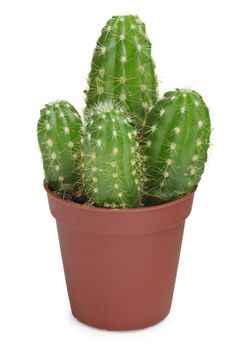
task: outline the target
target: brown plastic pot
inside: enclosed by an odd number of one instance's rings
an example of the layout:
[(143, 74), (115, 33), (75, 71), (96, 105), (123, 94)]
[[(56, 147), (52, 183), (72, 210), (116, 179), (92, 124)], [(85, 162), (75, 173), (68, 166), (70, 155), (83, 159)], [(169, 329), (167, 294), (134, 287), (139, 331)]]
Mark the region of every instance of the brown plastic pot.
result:
[(52, 215), (56, 218), (60, 244), (68, 292), (73, 315), (80, 321), (95, 327), (112, 330), (126, 330), (143, 328), (154, 324), (165, 318), (170, 311), (185, 221), (191, 210), (194, 191), (180, 199), (164, 204), (151, 207), (134, 209), (107, 209), (91, 207), (74, 203), (60, 198), (51, 192), (45, 184)]

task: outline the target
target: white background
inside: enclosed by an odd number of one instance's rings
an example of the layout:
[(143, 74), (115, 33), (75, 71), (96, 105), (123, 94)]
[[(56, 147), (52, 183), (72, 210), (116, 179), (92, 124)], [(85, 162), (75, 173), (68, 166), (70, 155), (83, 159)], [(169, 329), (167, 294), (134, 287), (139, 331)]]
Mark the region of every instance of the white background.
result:
[[(96, 0), (59, 0), (23, 1), (4, 0), (0, 6), (0, 82), (1, 86), (0, 101), (1, 198), (0, 275), (0, 348), (4, 350), (15, 349), (97, 349), (101, 350), (138, 349), (184, 349), (188, 350), (221, 349), (241, 350), (242, 346), (242, 284), (241, 174), (242, 106), (242, 53), (241, 48), (242, 16), (241, 1), (151, 0)], [(137, 13), (146, 24), (148, 34), (153, 44), (153, 56), (157, 64), (157, 72), (161, 81), (160, 91), (181, 87), (193, 88), (202, 94), (210, 109), (213, 127), (213, 144), (205, 173), (197, 191), (191, 216), (187, 220), (172, 310), (166, 320), (155, 326), (145, 330), (129, 332), (110, 332), (97, 330), (81, 324), (71, 317), (54, 219), (50, 215), (45, 193), (42, 187), (43, 174), (36, 136), (36, 126), (40, 110), (46, 102), (57, 99), (67, 99), (81, 111), (84, 105), (82, 92), (85, 88), (93, 49), (102, 28), (111, 15)]]

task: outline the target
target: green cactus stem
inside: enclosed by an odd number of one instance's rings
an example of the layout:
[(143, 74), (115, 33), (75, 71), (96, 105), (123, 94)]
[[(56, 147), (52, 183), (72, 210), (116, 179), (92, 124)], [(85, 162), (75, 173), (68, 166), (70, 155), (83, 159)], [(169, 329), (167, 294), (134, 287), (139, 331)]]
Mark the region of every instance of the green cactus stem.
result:
[(150, 204), (155, 204), (169, 201), (178, 198), (193, 189), (199, 182), (203, 173), (207, 155), (211, 130), (209, 113), (208, 109), (201, 96), (193, 90), (181, 89), (165, 93), (164, 97), (160, 100), (149, 114), (147, 118), (146, 132), (147, 137), (145, 150), (146, 164), (146, 169), (149, 175), (149, 179), (147, 183), (147, 199)]
[(147, 113), (157, 101), (157, 84), (154, 64), (151, 55), (151, 44), (146, 33), (145, 24), (136, 16), (129, 15), (127, 16), (115, 16), (111, 18), (103, 29), (94, 52), (89, 79), (89, 89), (86, 93), (86, 97), (87, 107), (89, 108), (99, 102), (110, 101), (114, 100), (134, 113), (134, 122), (139, 125), (144, 124)]
[(84, 153), (84, 170), (83, 175), (85, 191), (90, 204), (101, 207), (122, 208), (139, 206), (141, 201), (142, 183), (141, 171), (142, 165), (141, 156), (137, 139), (137, 134), (131, 125), (131, 120), (128, 113), (121, 108), (113, 105), (112, 103), (107, 102), (105, 103), (100, 103), (87, 112), (83, 151)]
[(82, 146), (81, 139), (82, 141), (82, 125), (80, 116), (74, 107), (66, 101), (57, 101), (46, 105), (41, 111), (37, 129), (39, 146), (42, 154), (43, 164), (45, 175), (45, 180), (51, 190), (58, 192), (80, 193), (81, 189), (81, 171), (80, 166), (81, 162)]

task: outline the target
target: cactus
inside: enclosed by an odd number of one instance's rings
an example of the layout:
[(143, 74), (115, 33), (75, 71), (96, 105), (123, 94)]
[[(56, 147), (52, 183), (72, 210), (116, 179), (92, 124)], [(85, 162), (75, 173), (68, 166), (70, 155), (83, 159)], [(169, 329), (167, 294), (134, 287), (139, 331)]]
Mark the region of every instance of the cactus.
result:
[(81, 136), (82, 125), (80, 117), (77, 111), (72, 105), (65, 101), (57, 101), (46, 105), (41, 111), (37, 129), (38, 133), (38, 141), (42, 155), (44, 171), (45, 171), (45, 180), (51, 190), (65, 194), (65, 193), (73, 193), (80, 194), (81, 188), (80, 180), (81, 176), (80, 164), (82, 151)]
[(139, 206), (141, 199), (142, 186), (141, 170), (142, 166), (141, 155), (139, 151), (139, 144), (137, 140), (137, 133), (130, 124), (131, 120), (128, 113), (122, 108), (115, 106), (111, 103), (100, 103), (87, 112), (86, 121), (83, 150), (84, 156), (84, 164), (83, 179), (85, 191), (89, 200), (89, 203), (98, 206), (116, 208), (135, 207)]
[(198, 184), (202, 175), (207, 157), (207, 151), (209, 146), (210, 130), (210, 121), (208, 109), (200, 95), (196, 92), (192, 90), (180, 89), (165, 93), (164, 97), (159, 101), (147, 117), (145, 155), (146, 160), (145, 164), (149, 177), (147, 184), (147, 201), (151, 204), (155, 204), (169, 201), (178, 198), (192, 189)]
[(157, 101), (157, 83), (154, 71), (155, 67), (151, 57), (151, 44), (147, 36), (144, 23), (136, 16), (115, 16), (107, 22), (98, 41), (93, 57), (88, 81), (89, 83), (89, 89), (86, 93), (86, 97), (87, 107), (89, 108), (99, 102), (111, 101), (114, 100), (134, 114), (134, 121), (139, 126), (145, 123), (146, 114)]

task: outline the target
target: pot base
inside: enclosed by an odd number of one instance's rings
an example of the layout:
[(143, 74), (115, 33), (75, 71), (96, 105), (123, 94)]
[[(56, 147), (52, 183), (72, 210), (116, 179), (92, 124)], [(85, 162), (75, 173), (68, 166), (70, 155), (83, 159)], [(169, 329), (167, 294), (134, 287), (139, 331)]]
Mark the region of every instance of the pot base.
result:
[(122, 331), (139, 330), (147, 328), (155, 325), (161, 322), (169, 315), (170, 309), (169, 310), (163, 313), (159, 318), (151, 320), (147, 320), (144, 322), (139, 322), (139, 321), (127, 323), (127, 320), (123, 323), (118, 323), (113, 322), (113, 321), (100, 323), (93, 320), (85, 319), (78, 315), (78, 312), (72, 310), (72, 314), (75, 319), (80, 322), (88, 326), (102, 330), (115, 331)]

